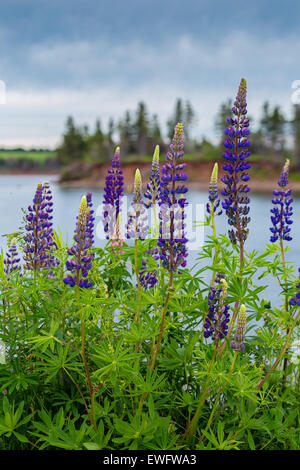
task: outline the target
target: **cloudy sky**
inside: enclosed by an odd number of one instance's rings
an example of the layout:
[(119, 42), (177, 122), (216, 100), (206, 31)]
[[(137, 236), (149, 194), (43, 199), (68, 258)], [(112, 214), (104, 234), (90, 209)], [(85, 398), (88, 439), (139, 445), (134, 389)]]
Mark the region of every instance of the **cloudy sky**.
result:
[(235, 95), (240, 78), (244, 76), (248, 83), (248, 107), (250, 115), (258, 119), (263, 101), (267, 99), (273, 104), (280, 104), (288, 115), (291, 109), (292, 82), (300, 79), (300, 0), (255, 0), (251, 2), (225, 0), (52, 0), (1, 0), (0, 29), (0, 79), (6, 83), (6, 104), (0, 105), (0, 147), (21, 145), (25, 146), (54, 147), (59, 141), (67, 114), (72, 114), (78, 123), (87, 123), (92, 126), (98, 116), (105, 126), (109, 117), (120, 118), (126, 109), (134, 110), (138, 101), (145, 100), (151, 113), (158, 113), (162, 125), (172, 111), (177, 97), (191, 100), (197, 113), (197, 125), (194, 130), (195, 137), (214, 136), (213, 120), (221, 102)]

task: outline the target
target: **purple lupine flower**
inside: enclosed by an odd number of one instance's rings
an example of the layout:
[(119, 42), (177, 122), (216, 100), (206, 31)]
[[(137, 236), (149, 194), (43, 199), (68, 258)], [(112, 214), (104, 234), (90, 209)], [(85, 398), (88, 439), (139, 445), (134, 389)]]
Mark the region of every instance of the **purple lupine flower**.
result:
[[(149, 271), (146, 270), (147, 266), (147, 258), (143, 256), (142, 262), (142, 266), (139, 273), (139, 278), (140, 284), (145, 290), (149, 288), (155, 287), (158, 281), (157, 278), (157, 270)], [(157, 263), (159, 259), (159, 252), (157, 247), (156, 247), (150, 251), (147, 251), (144, 253), (151, 256)]]
[(66, 263), (67, 270), (71, 273), (64, 278), (64, 283), (73, 287), (76, 285), (82, 288), (87, 288), (91, 287), (93, 283), (88, 280), (88, 273), (92, 266), (92, 255), (88, 252), (92, 245), (91, 235), (89, 229), (89, 217), (90, 207), (87, 202), (87, 197), (83, 195), (80, 205), (74, 236), (73, 235), (74, 242), (73, 246), (67, 251), (70, 258)]
[(216, 287), (211, 285), (208, 300), (208, 313), (205, 320), (204, 325), (204, 337), (207, 338), (212, 337), (213, 340), (217, 340), (222, 339), (227, 335), (228, 329), (228, 325), (230, 317), (229, 309), (229, 305), (225, 304), (225, 299), (227, 295), (227, 290), (228, 286), (226, 280), (217, 275), (216, 281), (219, 285)]
[(142, 196), (142, 184), (141, 175), (139, 169), (137, 169), (135, 175), (133, 200), (130, 206), (128, 213), (128, 221), (126, 225), (126, 233), (125, 235), (127, 239), (131, 238), (136, 240), (138, 239), (143, 240), (147, 237), (148, 229), (147, 221), (148, 217), (143, 203)]
[(206, 206), (207, 211), (210, 215), (212, 213), (216, 215), (221, 215), (223, 211), (219, 209), (220, 204), (220, 200), (218, 190), (218, 163), (215, 163), (214, 166), (211, 176), (209, 186), (209, 201)]
[(103, 216), (104, 230), (106, 234), (106, 238), (109, 239), (113, 236), (115, 229), (116, 222), (119, 214), (122, 200), (123, 192), (123, 188), (124, 182), (123, 173), (120, 167), (120, 149), (121, 148), (117, 147), (114, 154), (112, 161), (111, 167), (108, 171), (105, 182), (104, 194), (103, 207)]
[(160, 198), (160, 182), (159, 159), (159, 146), (157, 145), (154, 152), (153, 157), (149, 182), (147, 184), (147, 189), (144, 195), (146, 199), (148, 199), (145, 203), (145, 207), (150, 208), (158, 202)]
[(94, 223), (95, 219), (93, 207), (92, 196), (92, 192), (91, 194), (90, 192), (86, 194), (87, 206), (89, 208), (88, 211), (87, 231), (91, 242), (91, 246), (93, 245), (94, 241)]
[(246, 116), (247, 112), (246, 93), (246, 79), (241, 79), (240, 85), (236, 99), (232, 108), (233, 117), (228, 117), (227, 121), (229, 125), (224, 132), (227, 137), (223, 143), (226, 149), (223, 156), (226, 161), (222, 167), (226, 173), (221, 179), (225, 184), (225, 188), (221, 192), (225, 199), (222, 205), (225, 210), (228, 217), (228, 222), (233, 228), (228, 231), (230, 240), (234, 245), (238, 241), (240, 245), (244, 243), (249, 233), (247, 226), (250, 221), (248, 214), (250, 209), (248, 205), (250, 201), (248, 194), (250, 189), (247, 183), (250, 178), (247, 171), (251, 166), (247, 159), (251, 155), (248, 149), (250, 142), (247, 137), (250, 133), (249, 126), (249, 120)]
[(57, 248), (56, 244), (54, 240), (53, 225), (53, 207), (52, 192), (49, 183), (45, 182), (43, 186), (43, 201), (45, 204), (44, 211), (48, 214), (47, 221), (45, 224), (46, 235), (47, 241), (47, 249), (45, 257), (45, 266), (49, 267), (52, 266), (59, 266), (59, 260), (51, 253), (51, 249), (55, 249)]
[(16, 245), (16, 240), (14, 237), (11, 242), (10, 246), (7, 252), (6, 253), (6, 257), (4, 260), (5, 269), (4, 271), (8, 281), (9, 280), (10, 280), (11, 275), (15, 272), (20, 270), (20, 259)]
[(292, 191), (291, 189), (284, 189), (288, 184), (289, 166), (290, 162), (287, 158), (285, 165), (283, 167), (278, 183), (278, 185), (281, 189), (273, 191), (273, 196), (272, 202), (274, 206), (271, 210), (272, 215), (271, 216), (272, 227), (270, 228), (271, 234), (270, 241), (274, 243), (279, 239), (282, 240), (291, 241), (292, 237), (290, 235), (292, 222), (291, 217), (293, 214), (291, 205), (294, 199), (291, 197)]
[(53, 245), (52, 232), (52, 214), (51, 216), (52, 206), (47, 197), (49, 197), (47, 187), (44, 191), (43, 185), (39, 182), (33, 201), (33, 205), (28, 206), (28, 213), (26, 216), (26, 222), (25, 229), (27, 232), (24, 238), (25, 242), (24, 253), (25, 269), (33, 270), (35, 271), (45, 267), (53, 266), (55, 263), (51, 254), (51, 249)]
[(239, 314), (236, 331), (234, 335), (234, 339), (231, 343), (231, 347), (236, 351), (244, 351), (245, 347), (244, 343), (246, 328), (246, 308), (244, 304), (242, 304), (240, 308)]
[(178, 267), (185, 267), (188, 254), (186, 246), (188, 240), (185, 236), (184, 228), (185, 228), (184, 220), (186, 216), (184, 210), (188, 203), (184, 196), (188, 190), (184, 183), (187, 179), (187, 176), (183, 170), (186, 168), (186, 164), (179, 161), (184, 155), (183, 128), (182, 124), (178, 123), (175, 128), (174, 135), (169, 151), (166, 156), (167, 163), (164, 164), (162, 168), (160, 199), (159, 203), (160, 207), (159, 217), (160, 221), (158, 245), (160, 249), (160, 257), (162, 264), (169, 272), (173, 272), (177, 271)]
[[(299, 290), (295, 296), (289, 301), (289, 304), (292, 306), (299, 306), (300, 308), (300, 281), (296, 286), (297, 290), (298, 288)], [(300, 278), (300, 268), (298, 268), (299, 276), (299, 280)]]

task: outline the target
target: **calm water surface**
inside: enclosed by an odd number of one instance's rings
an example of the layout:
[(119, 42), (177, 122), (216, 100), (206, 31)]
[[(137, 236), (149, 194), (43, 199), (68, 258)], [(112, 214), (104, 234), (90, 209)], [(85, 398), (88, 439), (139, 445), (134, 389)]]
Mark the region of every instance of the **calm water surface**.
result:
[[(21, 208), (27, 208), (28, 204), (31, 204), (36, 186), (40, 182), (49, 181), (52, 185), (54, 201), (54, 228), (59, 227), (65, 240), (71, 240), (74, 230), (76, 217), (81, 196), (90, 190), (93, 194), (94, 205), (99, 207), (96, 213), (96, 221), (97, 234), (95, 244), (100, 247), (106, 243), (102, 238), (101, 203), (103, 199), (103, 191), (89, 188), (63, 188), (54, 183), (56, 177), (46, 176), (0, 175), (0, 247), (6, 249), (6, 241), (4, 235), (17, 230), (22, 221), (22, 213)], [(247, 250), (257, 250), (262, 251), (270, 236), (270, 195), (258, 195), (252, 194), (251, 201), (251, 214), (250, 233), (247, 243)], [(300, 197), (294, 199), (294, 224), (292, 225), (293, 239), (287, 258), (294, 263), (296, 267), (300, 266)], [(192, 218), (198, 220), (201, 215), (201, 205), (206, 204), (207, 193), (199, 191), (189, 191), (188, 199), (191, 204), (193, 212)], [(269, 298), (277, 304), (279, 291), (275, 282), (263, 279), (264, 285), (269, 284), (267, 291), (262, 295)], [(228, 230), (225, 214), (217, 218), (217, 228), (220, 234)], [(193, 266), (199, 253), (198, 242), (193, 242), (194, 249), (190, 250), (189, 265)], [(194, 234), (189, 228), (188, 238), (192, 240)], [(204, 237), (211, 234), (209, 229), (205, 228)], [(196, 216), (196, 204), (199, 211)], [(131, 196), (129, 194), (129, 203)]]

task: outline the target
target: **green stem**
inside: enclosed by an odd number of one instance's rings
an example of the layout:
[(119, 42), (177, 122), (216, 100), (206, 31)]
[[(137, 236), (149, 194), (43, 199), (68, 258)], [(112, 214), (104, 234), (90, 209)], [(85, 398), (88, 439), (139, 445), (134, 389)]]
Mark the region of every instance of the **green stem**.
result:
[[(82, 357), (87, 379), (91, 402), (92, 420), (94, 427), (95, 425), (95, 401), (94, 390), (92, 385), (90, 373), (86, 356), (85, 347), (85, 326), (83, 316), (81, 311), (80, 315), (81, 333), (81, 355)], [(76, 291), (78, 303), (78, 304), (80, 308), (80, 292), (78, 282), (76, 284)]]

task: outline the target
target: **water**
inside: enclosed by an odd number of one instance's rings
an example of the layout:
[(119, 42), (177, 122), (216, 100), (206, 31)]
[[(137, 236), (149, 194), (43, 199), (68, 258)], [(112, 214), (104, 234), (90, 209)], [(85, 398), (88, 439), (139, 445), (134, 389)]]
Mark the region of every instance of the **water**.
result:
[[(6, 241), (3, 235), (14, 232), (20, 227), (23, 215), (21, 209), (31, 204), (36, 186), (39, 182), (54, 182), (55, 176), (0, 175), (0, 247), (6, 249)], [(83, 194), (90, 190), (93, 194), (93, 199), (95, 206), (99, 206), (96, 216), (96, 223), (97, 235), (95, 239), (95, 245), (102, 248), (107, 241), (98, 238), (103, 235), (101, 217), (101, 203), (103, 199), (103, 190), (97, 190), (89, 188), (65, 188), (52, 183), (54, 202), (54, 228), (59, 227), (65, 240), (71, 241), (74, 230), (76, 217), (80, 201)], [(246, 250), (255, 250), (262, 252), (270, 236), (270, 195), (251, 195), (251, 213), (250, 234), (247, 240)], [(288, 260), (293, 262), (296, 267), (300, 266), (300, 245), (298, 241), (300, 237), (300, 198), (296, 197), (293, 204), (294, 212), (292, 229), (293, 235), (293, 240), (290, 244), (291, 248), (287, 256)], [(188, 199), (194, 215), (189, 220), (201, 218), (207, 199), (207, 193), (193, 190), (188, 192)], [(265, 286), (268, 282), (269, 287), (263, 296), (269, 298), (278, 305), (279, 290), (277, 284), (271, 279), (261, 281)], [(194, 239), (193, 245), (194, 249), (190, 250), (189, 259), (189, 266), (193, 266), (200, 251), (201, 239), (196, 243)], [(228, 229), (226, 216), (224, 214), (216, 219), (218, 233), (226, 233)], [(191, 225), (188, 223), (188, 237), (192, 240)], [(211, 233), (209, 229), (205, 228), (204, 237)], [(198, 209), (196, 216), (196, 205)], [(129, 203), (131, 198), (129, 194)]]

